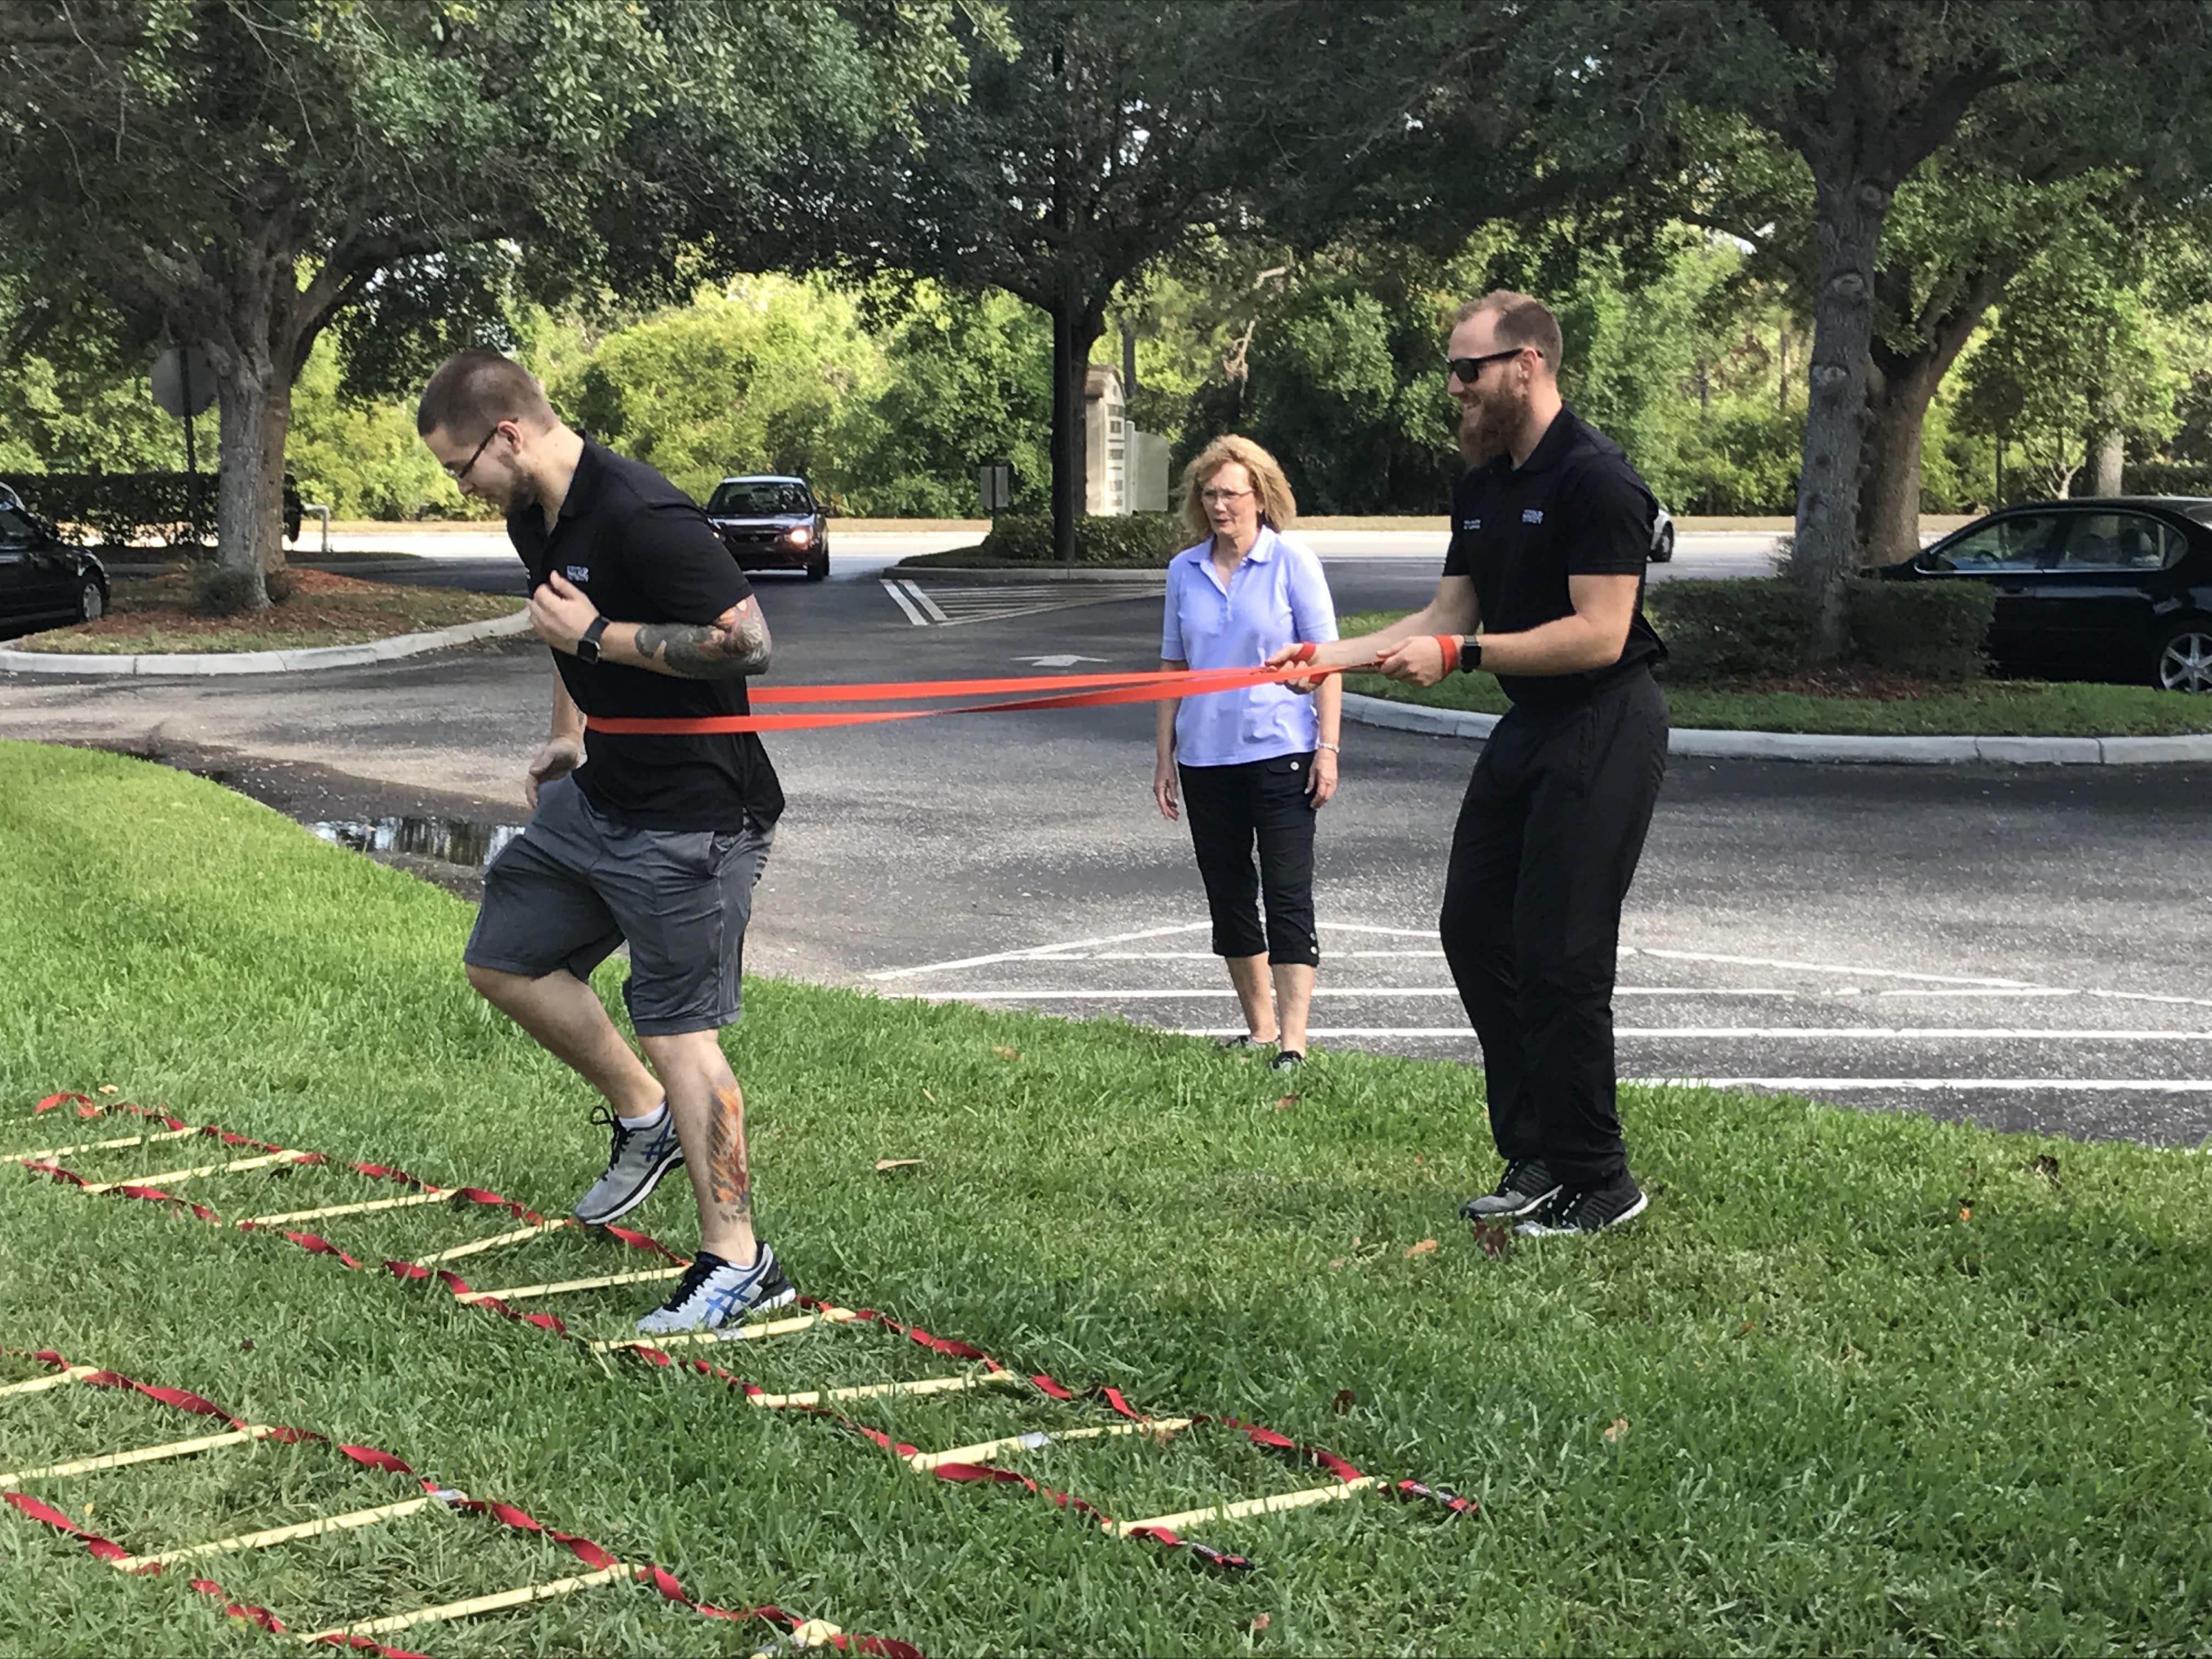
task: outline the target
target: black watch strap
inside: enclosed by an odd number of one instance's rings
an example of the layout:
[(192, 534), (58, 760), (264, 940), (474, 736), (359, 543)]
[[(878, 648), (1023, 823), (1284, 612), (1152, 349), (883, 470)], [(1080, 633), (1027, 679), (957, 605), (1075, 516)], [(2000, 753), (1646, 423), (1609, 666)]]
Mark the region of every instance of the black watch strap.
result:
[(600, 641), (608, 625), (608, 618), (604, 616), (597, 616), (580, 636), (575, 653), (581, 661), (596, 662), (600, 659)]
[(1480, 635), (1474, 634), (1462, 635), (1457, 665), (1462, 672), (1473, 672), (1481, 667), (1482, 651)]

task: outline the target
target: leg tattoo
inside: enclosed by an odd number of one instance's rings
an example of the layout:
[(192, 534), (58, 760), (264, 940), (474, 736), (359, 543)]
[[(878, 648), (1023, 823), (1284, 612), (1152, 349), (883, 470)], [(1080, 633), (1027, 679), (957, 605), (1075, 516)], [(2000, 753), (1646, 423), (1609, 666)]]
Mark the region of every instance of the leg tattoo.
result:
[(722, 1207), (722, 1219), (729, 1224), (750, 1220), (750, 1179), (742, 1095), (735, 1086), (716, 1088), (715, 1096), (719, 1109), (712, 1118), (708, 1166), (709, 1190), (713, 1201)]

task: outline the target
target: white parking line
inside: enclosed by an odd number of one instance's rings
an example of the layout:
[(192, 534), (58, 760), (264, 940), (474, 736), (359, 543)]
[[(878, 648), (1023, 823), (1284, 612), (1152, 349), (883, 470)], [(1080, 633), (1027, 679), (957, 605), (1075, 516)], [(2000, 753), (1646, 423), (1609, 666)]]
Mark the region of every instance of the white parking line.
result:
[(903, 581), (903, 586), (916, 604), (936, 623), (942, 623), (947, 621), (946, 612), (916, 583), (910, 580)]
[(1620, 950), (1622, 957), (1642, 956), (1657, 959), (1787, 969), (1860, 977), (1900, 979), (1934, 984), (1993, 988), (2031, 988), (2028, 981), (2008, 978), (1938, 975), (1878, 968), (1656, 948), (1624, 946)]
[(879, 981), (1024, 959), (1056, 951), (1064, 952), (1143, 939), (1207, 931), (1211, 924), (1203, 922), (1161, 927), (1107, 936), (1060, 942), (947, 961), (873, 972), (866, 977)]
[(882, 582), (883, 588), (896, 603), (912, 624), (917, 626), (928, 626), (928, 619), (915, 605), (902, 590), (899, 582), (890, 578), (883, 578)]
[[(1616, 1038), (1656, 1040), (1713, 1039), (1818, 1041), (1845, 1038), (1888, 1042), (1984, 1041), (2212, 1042), (2212, 1031), (2130, 1031), (2088, 1030), (1971, 1030), (1943, 1027), (1916, 1028), (1832, 1027), (1822, 1028), (1680, 1027), (1642, 1028), (1616, 1027)], [(1471, 1037), (1472, 1029), (1463, 1025), (1437, 1027), (1327, 1027), (1310, 1026), (1309, 1036), (1316, 1038)], [(1245, 1030), (1240, 1027), (1180, 1028), (1182, 1036), (1236, 1036)]]
[(2080, 1091), (2112, 1093), (2131, 1092), (2168, 1094), (2212, 1092), (2212, 1079), (1876, 1078), (1623, 1078), (1621, 1083), (1655, 1087), (1698, 1088), (1765, 1088), (1808, 1093), (1893, 1090), (1933, 1092), (1954, 1091)]
[[(1094, 990), (1056, 988), (921, 992), (909, 994), (917, 999), (935, 1001), (1005, 1002), (1029, 1000), (1061, 1001), (1090, 1000), (1153, 1000), (1207, 998), (1233, 998), (1238, 994), (1230, 986), (1193, 988), (1153, 988)], [(1804, 994), (1777, 988), (1620, 988), (1616, 996), (1721, 997), (1794, 999)], [(1312, 995), (1370, 998), (1438, 998), (1456, 1000), (1461, 994), (1453, 987), (1376, 987), (1316, 984)]]

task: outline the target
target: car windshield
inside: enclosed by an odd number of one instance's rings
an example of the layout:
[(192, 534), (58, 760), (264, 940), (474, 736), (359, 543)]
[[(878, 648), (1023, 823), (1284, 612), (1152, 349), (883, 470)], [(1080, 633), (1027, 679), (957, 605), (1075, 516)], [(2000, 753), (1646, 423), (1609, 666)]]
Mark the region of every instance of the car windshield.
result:
[(726, 481), (717, 488), (708, 505), (708, 513), (732, 517), (760, 517), (811, 514), (813, 507), (805, 485), (791, 482), (760, 481)]

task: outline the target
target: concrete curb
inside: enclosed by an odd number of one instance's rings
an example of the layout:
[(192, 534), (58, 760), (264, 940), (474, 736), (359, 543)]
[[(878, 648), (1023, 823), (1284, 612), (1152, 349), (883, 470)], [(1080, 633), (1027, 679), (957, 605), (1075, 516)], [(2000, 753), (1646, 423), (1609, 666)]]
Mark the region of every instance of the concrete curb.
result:
[[(2190, 762), (2212, 763), (2212, 733), (2160, 737), (2088, 738), (1853, 736), (1677, 728), (1670, 735), (1669, 753), (1698, 757), (1927, 764), (1984, 762), (2023, 764), (2133, 764)], [(1359, 724), (1479, 741), (1488, 737), (1500, 717), (1495, 714), (1441, 709), (1346, 692), (1343, 698), (1344, 716)]]
[(0, 672), (57, 676), (212, 676), (273, 673), (368, 665), (412, 656), (485, 638), (510, 636), (530, 631), (528, 614), (524, 610), (507, 617), (356, 644), (301, 649), (225, 653), (118, 655), (34, 653), (0, 649)]

